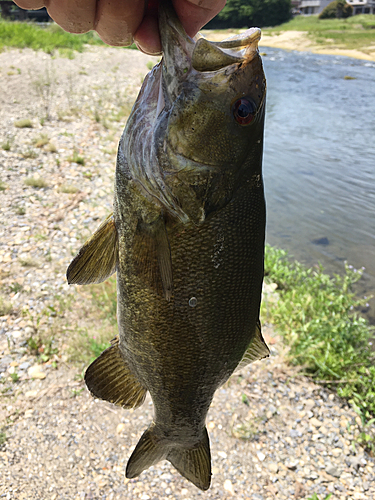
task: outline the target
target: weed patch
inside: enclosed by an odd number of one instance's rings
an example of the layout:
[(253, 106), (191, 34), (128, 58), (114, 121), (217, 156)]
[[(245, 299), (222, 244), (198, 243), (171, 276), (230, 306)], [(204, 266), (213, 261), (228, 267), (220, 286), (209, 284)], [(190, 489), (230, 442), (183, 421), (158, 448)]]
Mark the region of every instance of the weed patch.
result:
[(12, 310), (12, 304), (4, 298), (0, 296), (0, 316), (4, 316), (10, 314)]
[(14, 126), (17, 128), (33, 128), (33, 125), (31, 120), (29, 119), (22, 119), (15, 122), (14, 121)]
[(7, 139), (6, 142), (2, 143), (1, 146), (4, 151), (10, 151), (11, 147), (13, 141), (9, 139)]
[(43, 179), (38, 177), (30, 177), (25, 179), (24, 183), (28, 186), (35, 187), (33, 188), (39, 189), (48, 187), (48, 183)]
[(290, 361), (294, 364), (303, 366), (308, 374), (318, 382), (335, 389), (339, 396), (347, 399), (358, 407), (367, 421), (375, 413), (375, 357), (371, 347), (374, 330), (362, 316), (357, 312), (366, 300), (357, 299), (352, 291), (352, 285), (361, 277), (363, 270), (356, 270), (346, 264), (345, 275), (331, 277), (323, 272), (321, 267), (307, 269), (298, 262), (290, 262), (285, 251), (267, 246), (265, 257), (265, 281), (276, 283), (280, 300), (270, 305), (267, 311), (262, 308), (262, 315), (274, 324), (290, 347)]
[(85, 159), (81, 156), (79, 154), (77, 150), (74, 150), (72, 156), (68, 158), (68, 161), (72, 163), (76, 163), (82, 165), (86, 164), (85, 163)]
[(42, 133), (40, 137), (35, 139), (35, 147), (40, 148), (41, 148), (49, 143), (49, 139), (47, 135)]
[(68, 194), (74, 194), (78, 192), (80, 190), (75, 186), (67, 184), (66, 184), (59, 186), (58, 191), (60, 192)]
[(23, 158), (28, 159), (33, 159), (37, 158), (38, 155), (39, 154), (30, 148), (28, 148), (28, 149), (21, 153)]

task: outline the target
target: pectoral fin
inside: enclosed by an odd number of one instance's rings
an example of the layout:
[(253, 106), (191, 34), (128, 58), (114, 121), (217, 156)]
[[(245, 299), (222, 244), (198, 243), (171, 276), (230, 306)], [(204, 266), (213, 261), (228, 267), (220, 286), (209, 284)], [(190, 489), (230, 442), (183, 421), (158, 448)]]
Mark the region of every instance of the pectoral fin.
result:
[(237, 371), (251, 363), (258, 360), (268, 357), (270, 353), (269, 349), (263, 338), (261, 331), (261, 326), (258, 320), (256, 328), (255, 334), (251, 342), (242, 359), (236, 369)]
[(94, 397), (108, 401), (124, 408), (136, 408), (142, 404), (146, 395), (146, 389), (140, 384), (127, 365), (120, 352), (118, 336), (111, 341), (112, 345), (101, 354), (87, 369), (85, 375), (85, 381), (88, 388)]
[(118, 256), (118, 238), (113, 215), (112, 213), (99, 227), (91, 237), (86, 242), (80, 250), (69, 266), (67, 272), (67, 279), (69, 284), (77, 284), (81, 285), (88, 284), (100, 283), (104, 281), (115, 272)]
[(133, 243), (136, 271), (138, 275), (152, 288), (158, 293), (162, 293), (167, 300), (170, 301), (173, 291), (173, 284), (172, 265), (170, 249), (164, 218), (161, 216), (152, 223), (139, 222)]

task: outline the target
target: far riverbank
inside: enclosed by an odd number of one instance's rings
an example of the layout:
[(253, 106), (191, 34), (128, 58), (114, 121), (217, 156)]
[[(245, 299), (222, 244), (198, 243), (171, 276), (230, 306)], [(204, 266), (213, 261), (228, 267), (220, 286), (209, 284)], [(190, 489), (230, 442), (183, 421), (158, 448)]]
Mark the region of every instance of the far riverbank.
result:
[[(287, 50), (306, 51), (318, 54), (342, 56), (350, 57), (363, 60), (375, 61), (375, 44), (364, 47), (360, 49), (356, 49), (340, 48), (336, 46), (315, 43), (307, 31), (296, 31), (292, 30), (286, 31), (269, 32), (268, 30), (262, 30), (262, 37), (260, 43), (260, 48), (265, 47), (277, 48)], [(214, 41), (221, 41), (226, 36), (230, 36), (235, 33), (231, 30), (201, 30), (202, 34), (209, 40)]]
[[(316, 16), (297, 16), (287, 23), (275, 27), (262, 29), (261, 47), (270, 47), (288, 50), (306, 51), (318, 54), (344, 56), (371, 61), (375, 61), (375, 15), (356, 15), (346, 19), (320, 19)], [(209, 39), (215, 41), (219, 41), (226, 37), (244, 30), (232, 30), (203, 30), (204, 35)]]

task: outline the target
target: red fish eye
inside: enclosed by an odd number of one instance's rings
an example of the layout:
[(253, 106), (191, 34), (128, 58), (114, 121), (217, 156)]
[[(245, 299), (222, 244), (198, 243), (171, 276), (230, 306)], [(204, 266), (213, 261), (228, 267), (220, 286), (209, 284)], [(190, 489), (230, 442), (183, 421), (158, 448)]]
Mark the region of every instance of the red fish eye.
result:
[(242, 98), (236, 101), (234, 105), (233, 110), (234, 116), (237, 122), (241, 125), (246, 125), (252, 122), (255, 116), (256, 107), (254, 103), (248, 99)]

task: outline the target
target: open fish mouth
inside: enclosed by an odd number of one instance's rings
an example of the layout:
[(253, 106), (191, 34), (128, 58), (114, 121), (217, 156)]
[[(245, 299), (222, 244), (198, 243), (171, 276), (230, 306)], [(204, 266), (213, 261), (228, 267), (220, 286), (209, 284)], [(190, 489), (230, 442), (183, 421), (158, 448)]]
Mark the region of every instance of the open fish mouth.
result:
[(162, 45), (164, 57), (164, 62), (170, 71), (172, 64), (181, 66), (186, 74), (191, 67), (200, 72), (217, 71), (230, 65), (249, 62), (252, 60), (258, 49), (258, 43), (261, 37), (261, 30), (258, 28), (251, 28), (240, 34), (228, 38), (220, 42), (211, 42), (199, 34), (192, 38), (187, 35), (172, 6), (167, 2), (162, 2), (160, 10), (159, 21)]

